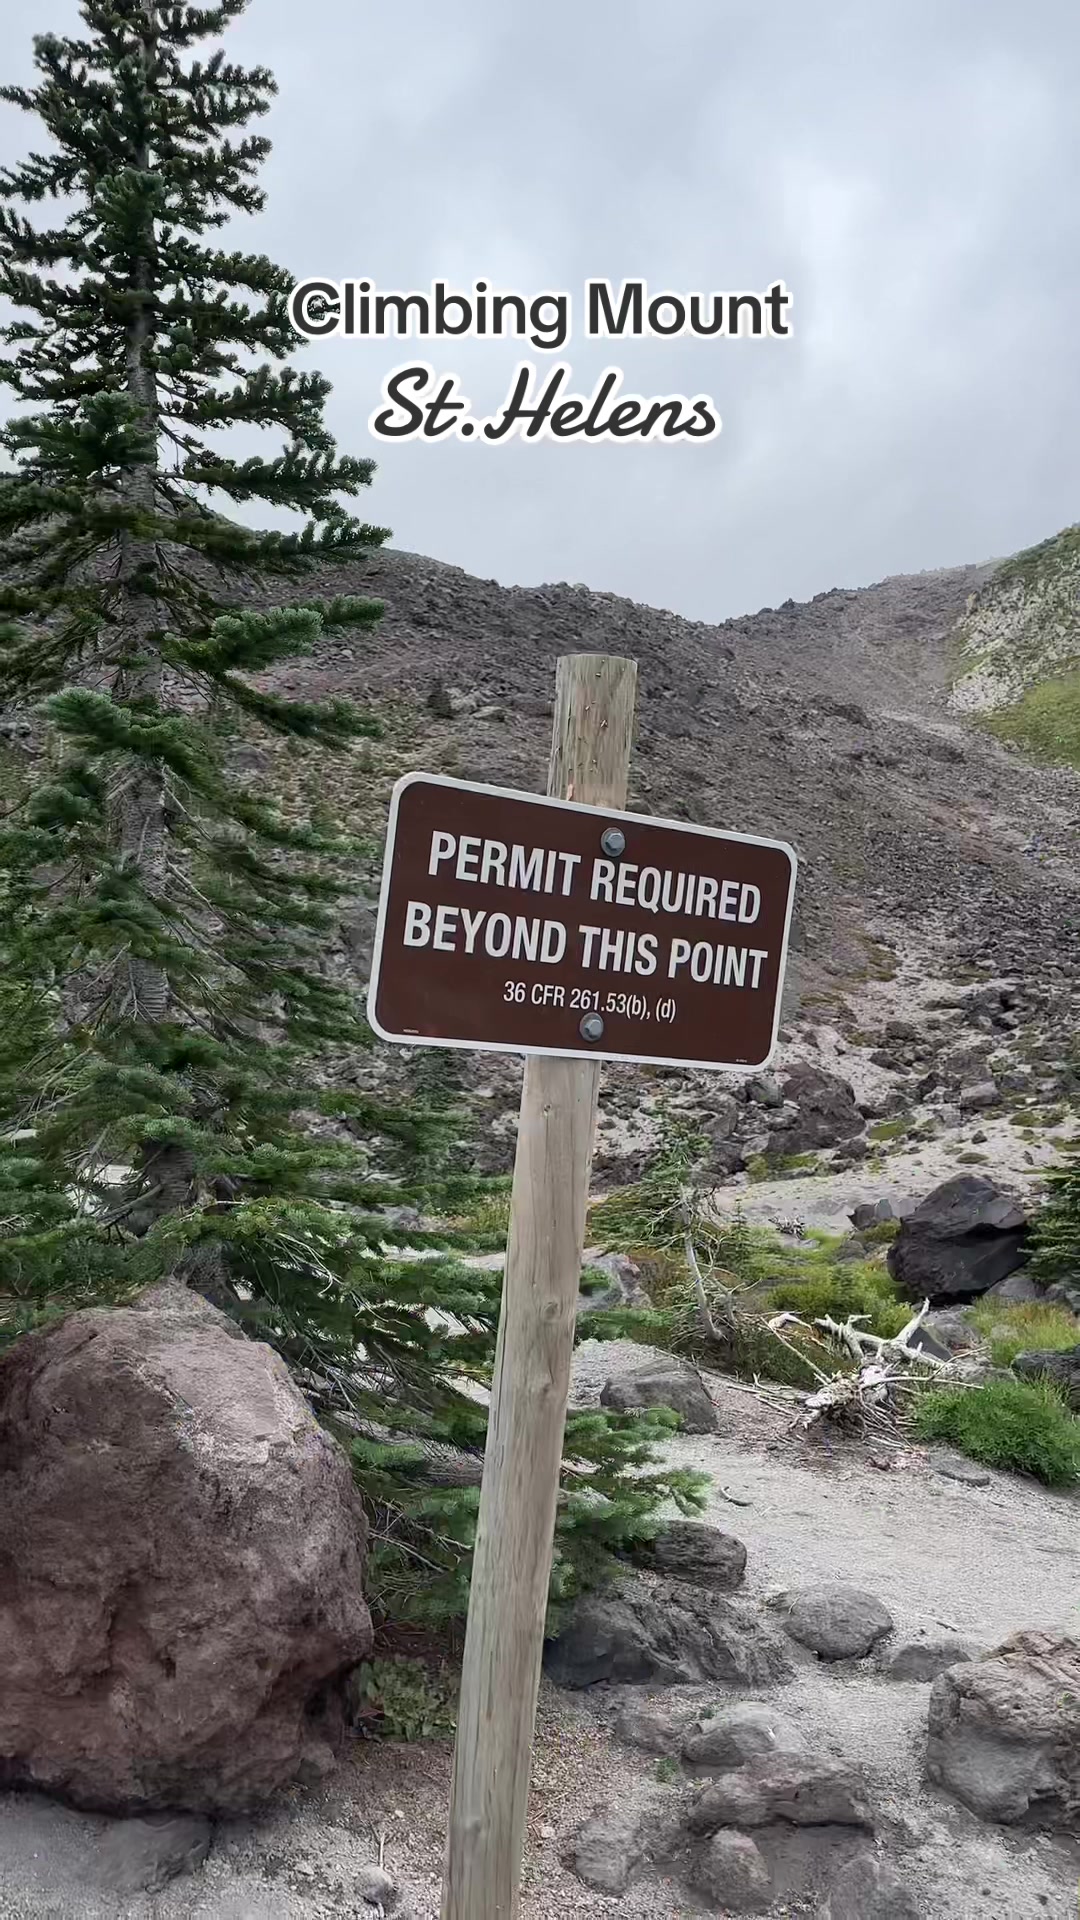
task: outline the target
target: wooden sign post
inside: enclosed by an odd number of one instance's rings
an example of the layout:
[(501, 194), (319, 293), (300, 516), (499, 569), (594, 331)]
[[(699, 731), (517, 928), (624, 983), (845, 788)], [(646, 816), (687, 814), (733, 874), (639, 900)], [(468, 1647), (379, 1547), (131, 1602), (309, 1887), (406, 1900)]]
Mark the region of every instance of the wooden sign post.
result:
[[(441, 1920), (516, 1920), (541, 1663), (600, 1071), (600, 1061), (554, 1055), (526, 1059), (501, 1312), (472, 1578), (453, 1773)], [(559, 659), (548, 793), (558, 799), (621, 809), (625, 805), (634, 711), (636, 664), (617, 657), (579, 654)]]
[(473, 1567), (452, 1788), (442, 1920), (517, 1920), (523, 1842), (601, 1061), (755, 1070), (768, 1064), (776, 1048), (797, 862), (787, 843), (624, 812), (637, 677), (635, 662), (614, 657), (576, 654), (558, 661), (554, 730), (547, 798), (418, 772), (402, 776), (392, 798), (368, 1003), (370, 1026), (388, 1042), (526, 1054), (501, 1311)]

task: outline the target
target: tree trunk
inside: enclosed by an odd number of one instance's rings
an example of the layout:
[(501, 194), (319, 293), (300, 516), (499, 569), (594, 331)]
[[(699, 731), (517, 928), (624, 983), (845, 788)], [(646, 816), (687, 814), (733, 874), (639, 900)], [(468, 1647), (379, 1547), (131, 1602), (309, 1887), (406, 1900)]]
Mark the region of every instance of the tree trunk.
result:
[[(126, 529), (121, 533), (118, 578), (120, 658), (113, 684), (116, 698), (161, 703), (165, 680), (163, 659), (153, 636), (166, 625), (164, 611), (152, 591), (157, 563), (156, 542)], [(122, 869), (135, 869), (150, 899), (164, 899), (168, 888), (167, 777), (162, 764), (136, 760), (129, 763), (113, 798), (111, 835)], [(125, 507), (152, 514), (156, 511), (158, 400), (156, 377), (147, 355), (154, 333), (151, 300), (155, 286), (155, 263), (150, 249), (133, 264), (130, 289), (142, 297), (129, 320), (125, 345), (126, 388), (140, 411), (151, 444), (146, 459), (123, 476), (121, 497)], [(151, 959), (126, 953), (119, 962), (112, 992), (112, 1017), (154, 1024), (166, 1022), (173, 1014), (167, 970)], [(189, 1150), (154, 1141), (145, 1143), (139, 1154), (138, 1175), (156, 1189), (150, 1205), (156, 1216), (191, 1203), (195, 1170)], [(144, 73), (149, 78), (156, 55), (155, 0), (142, 0), (143, 22), (141, 52)], [(148, 133), (133, 162), (141, 173), (151, 172), (153, 160)]]

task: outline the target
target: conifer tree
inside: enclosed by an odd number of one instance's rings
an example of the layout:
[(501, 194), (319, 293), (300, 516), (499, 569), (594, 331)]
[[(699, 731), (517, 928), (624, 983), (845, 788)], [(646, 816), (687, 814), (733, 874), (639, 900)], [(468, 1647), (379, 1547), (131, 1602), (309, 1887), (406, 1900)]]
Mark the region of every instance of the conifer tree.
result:
[[(286, 1357), (319, 1412), (349, 1446), (377, 1528), (376, 1576), (387, 1606), (460, 1610), (476, 1504), (475, 1475), (435, 1475), (435, 1453), (478, 1458), (498, 1307), (497, 1278), (458, 1257), (475, 1232), (408, 1230), (409, 1251), (388, 1252), (387, 1207), (406, 1203), (445, 1223), (466, 1208), (476, 1183), (447, 1170), (452, 1117), (432, 1103), (396, 1106), (347, 1092), (333, 1065), (370, 1040), (351, 991), (322, 971), (319, 955), (362, 850), (352, 834), (303, 820), (229, 770), (229, 730), (257, 730), (308, 753), (345, 754), (378, 724), (350, 702), (283, 698), (265, 676), (338, 630), (372, 624), (382, 609), (358, 598), (304, 596), (304, 576), (379, 545), (387, 531), (356, 520), (345, 505), (371, 483), (372, 462), (339, 455), (324, 420), (327, 381), (288, 364), (300, 343), (287, 320), (288, 273), (216, 236), (263, 205), (256, 178), (269, 143), (248, 131), (275, 93), (271, 74), (198, 53), (244, 11), (248, 0), (82, 0), (83, 37), (35, 40), (37, 84), (0, 93), (40, 122), (49, 144), (0, 176), (0, 292), (15, 310), (0, 368), (17, 408), (0, 437), (13, 468), (0, 485), (0, 707), (34, 709), (47, 729), (39, 775), (0, 820), (0, 1284), (7, 1337), (39, 1315), (175, 1275), (200, 1289)], [(652, 1424), (591, 1415), (571, 1418), (555, 1591), (649, 1521), (661, 1497), (696, 1498), (690, 1479), (647, 1472)], [(299, 513), (299, 532), (256, 532), (221, 509), (254, 505)], [(277, 451), (229, 457), (224, 434), (275, 432)]]

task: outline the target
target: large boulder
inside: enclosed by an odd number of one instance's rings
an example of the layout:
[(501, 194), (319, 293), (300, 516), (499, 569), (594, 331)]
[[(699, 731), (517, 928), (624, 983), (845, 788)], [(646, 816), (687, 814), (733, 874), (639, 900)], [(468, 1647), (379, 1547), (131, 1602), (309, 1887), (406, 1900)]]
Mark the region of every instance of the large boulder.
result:
[(1016, 1200), (983, 1175), (963, 1174), (940, 1185), (902, 1222), (900, 1232), (888, 1249), (888, 1267), (899, 1287), (912, 1299), (930, 1298), (933, 1303), (980, 1295), (1021, 1266), (1026, 1253), (1027, 1220)]
[(1074, 1411), (1080, 1413), (1080, 1344), (1064, 1351), (1038, 1350), (1025, 1351), (1017, 1355), (1012, 1362), (1013, 1371), (1024, 1379), (1049, 1378), (1061, 1389), (1068, 1404)]
[(0, 1361), (0, 1781), (36, 1786), (85, 1808), (133, 1814), (166, 1809), (225, 1815), (249, 1811), (286, 1784), (326, 1768), (341, 1721), (338, 1682), (371, 1649), (371, 1623), (361, 1590), (367, 1527), (345, 1456), (316, 1422), (280, 1359), (187, 1289), (170, 1284), (150, 1290), (129, 1309), (83, 1311), (20, 1339)]
[(984, 1818), (1002, 1823), (1080, 1829), (1080, 1641), (1067, 1636), (1034, 1631), (1017, 1633), (983, 1659), (952, 1667), (937, 1678), (931, 1691), (926, 1762), (928, 1777)]
[(609, 1379), (600, 1392), (600, 1405), (615, 1411), (641, 1411), (660, 1407), (671, 1409), (681, 1416), (683, 1430), (692, 1433), (715, 1432), (718, 1423), (715, 1409), (700, 1376), (694, 1368), (678, 1360), (661, 1358), (649, 1361), (628, 1374), (619, 1374)]
[(564, 1626), (546, 1650), (546, 1668), (556, 1685), (577, 1690), (603, 1682), (671, 1686), (709, 1681), (754, 1689), (791, 1676), (791, 1661), (782, 1643), (735, 1603), (683, 1588), (659, 1586), (650, 1590), (633, 1578), (613, 1590), (582, 1595), (575, 1603)]
[(865, 1120), (857, 1104), (852, 1086), (841, 1078), (809, 1062), (797, 1062), (787, 1069), (783, 1077), (783, 1097), (798, 1108), (798, 1117), (791, 1125), (779, 1130), (770, 1138), (769, 1148), (774, 1154), (793, 1155), (850, 1141), (864, 1132)]

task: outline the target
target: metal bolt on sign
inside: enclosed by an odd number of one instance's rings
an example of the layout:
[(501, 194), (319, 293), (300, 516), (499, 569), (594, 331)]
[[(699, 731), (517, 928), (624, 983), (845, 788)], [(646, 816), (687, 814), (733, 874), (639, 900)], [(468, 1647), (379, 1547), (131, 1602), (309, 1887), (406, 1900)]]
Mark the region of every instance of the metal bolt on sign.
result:
[(593, 1013), (585, 1016), (580, 1023), (579, 1030), (582, 1037), (591, 1041), (597, 1041), (602, 1038), (604, 1031), (604, 1020), (599, 1014)]

